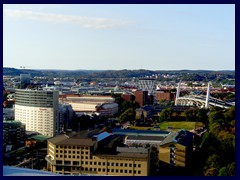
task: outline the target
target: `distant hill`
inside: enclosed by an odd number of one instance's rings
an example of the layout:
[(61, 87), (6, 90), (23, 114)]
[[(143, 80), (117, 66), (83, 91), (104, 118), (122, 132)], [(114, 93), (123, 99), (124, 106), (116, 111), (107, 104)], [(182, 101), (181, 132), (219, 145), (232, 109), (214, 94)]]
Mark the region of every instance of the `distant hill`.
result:
[(48, 76), (57, 77), (55, 76), (61, 77), (82, 76), (88, 74), (94, 73), (97, 72), (101, 72), (98, 70), (38, 70), (24, 69), (20, 69), (10, 68), (4, 67), (3, 70), (3, 75), (15, 76), (19, 76), (21, 74), (31, 74), (31, 76)]
[(128, 69), (120, 70), (37, 70), (25, 69), (5, 68), (4, 66), (3, 71), (3, 75), (18, 76), (21, 74), (31, 74), (32, 77), (35, 76), (61, 77), (70, 77), (83, 78), (85, 79), (90, 78), (88, 79), (95, 78), (128, 78), (137, 77), (137, 78), (141, 77), (150, 76), (154, 74), (161, 74), (178, 75), (178, 79), (184, 80), (199, 81), (205, 81), (216, 80), (220, 81), (223, 79), (234, 79), (235, 77), (235, 71), (233, 70), (212, 71), (210, 70), (159, 70), (155, 71), (142, 69), (136, 70), (126, 70)]

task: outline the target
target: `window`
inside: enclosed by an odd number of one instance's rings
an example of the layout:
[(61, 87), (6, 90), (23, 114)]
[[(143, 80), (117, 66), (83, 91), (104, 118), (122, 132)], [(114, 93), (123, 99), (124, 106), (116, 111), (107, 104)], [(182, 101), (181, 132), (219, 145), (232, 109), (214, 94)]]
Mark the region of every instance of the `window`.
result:
[(103, 165), (104, 167), (105, 163), (104, 161), (102, 165)]
[(64, 161), (64, 164), (67, 165), (71, 165), (71, 161)]
[(132, 167), (132, 164), (129, 164), (129, 167)]
[(128, 165), (129, 164), (125, 163), (125, 167), (128, 167)]
[(101, 165), (101, 162), (98, 162), (98, 165)]
[(138, 171), (138, 174), (141, 174), (141, 171)]
[(114, 169), (111, 169), (111, 172), (114, 172)]
[(123, 163), (120, 163), (121, 168), (123, 165)]
[(127, 170), (125, 170), (125, 173), (127, 173)]
[(129, 170), (129, 173), (132, 173), (132, 170)]
[(90, 165), (92, 165), (92, 161), (90, 161)]
[(121, 168), (120, 173), (123, 173), (123, 170)]
[(71, 157), (74, 158), (75, 158), (75, 156)]
[(95, 165), (98, 163), (94, 162), (94, 166)]
[(97, 168), (94, 168), (94, 171), (97, 171)]
[(139, 169), (141, 166), (141, 164), (138, 164)]
[(105, 172), (105, 168), (103, 168), (102, 171)]
[(136, 164), (134, 164), (134, 167), (136, 167)]
[(62, 166), (56, 166), (56, 171), (62, 171)]
[(71, 155), (69, 155), (68, 158), (71, 158)]
[(98, 168), (98, 171), (101, 171), (101, 168)]
[(62, 164), (62, 161), (60, 160), (56, 160), (56, 164)]
[(112, 163), (112, 166), (114, 166), (114, 163)]
[(79, 165), (79, 162), (77, 161), (73, 161), (73, 165)]
[(118, 173), (118, 169), (116, 169), (116, 173)]
[(118, 166), (118, 163), (116, 163), (116, 166)]

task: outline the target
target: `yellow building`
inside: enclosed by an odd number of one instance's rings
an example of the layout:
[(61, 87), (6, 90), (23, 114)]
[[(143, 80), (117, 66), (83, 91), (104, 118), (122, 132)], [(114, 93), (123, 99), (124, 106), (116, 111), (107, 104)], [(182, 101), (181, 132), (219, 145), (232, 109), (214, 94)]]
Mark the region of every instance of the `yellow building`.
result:
[(159, 147), (159, 160), (168, 164), (172, 165), (176, 167), (187, 167), (189, 164), (189, 160), (190, 160), (193, 148), (192, 144), (193, 142), (193, 135), (191, 132), (184, 130), (182, 130), (178, 132), (173, 132), (168, 135), (161, 143)]
[(51, 172), (68, 175), (77, 175), (86, 174), (101, 175), (124, 176), (149, 176), (149, 169), (150, 165), (149, 160), (149, 150), (142, 148), (123, 148), (117, 147), (115, 151), (104, 150), (98, 151), (98, 142), (97, 138), (92, 137), (88, 134), (80, 133), (82, 134), (60, 135), (55, 137), (48, 140), (48, 153), (46, 157), (48, 164), (48, 168)]

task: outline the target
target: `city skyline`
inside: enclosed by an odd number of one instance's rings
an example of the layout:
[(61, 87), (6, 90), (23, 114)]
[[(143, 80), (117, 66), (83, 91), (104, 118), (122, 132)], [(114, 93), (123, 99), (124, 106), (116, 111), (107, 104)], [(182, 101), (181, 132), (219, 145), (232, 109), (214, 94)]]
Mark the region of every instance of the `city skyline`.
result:
[(24, 66), (29, 69), (52, 69), (75, 70), (81, 69), (94, 70), (148, 69), (151, 70), (179, 70), (183, 69), (196, 70), (235, 70), (235, 6), (230, 4), (187, 5), (180, 4), (176, 5), (159, 4), (125, 5), (88, 5), (84, 4), (72, 5), (42, 5), (32, 5), (18, 4), (20, 5), (3, 4), (3, 67), (10, 67), (19, 68)]

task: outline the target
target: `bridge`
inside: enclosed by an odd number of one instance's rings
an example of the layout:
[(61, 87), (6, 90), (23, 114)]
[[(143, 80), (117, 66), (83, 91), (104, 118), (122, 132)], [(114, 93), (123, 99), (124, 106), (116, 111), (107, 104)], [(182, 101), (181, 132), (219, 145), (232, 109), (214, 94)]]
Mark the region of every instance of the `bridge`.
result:
[(188, 95), (180, 97), (180, 84), (181, 82), (178, 83), (178, 84), (176, 96), (175, 102), (175, 106), (194, 106), (202, 108), (207, 108), (215, 106), (218, 107), (224, 108), (228, 108), (232, 106), (235, 106), (235, 102), (233, 101), (224, 101), (214, 98), (210, 96), (210, 84), (212, 83), (208, 83), (207, 92), (206, 96), (202, 95)]

